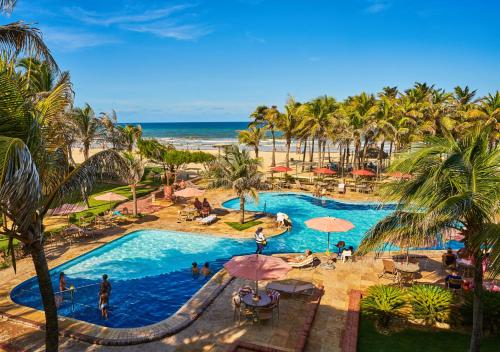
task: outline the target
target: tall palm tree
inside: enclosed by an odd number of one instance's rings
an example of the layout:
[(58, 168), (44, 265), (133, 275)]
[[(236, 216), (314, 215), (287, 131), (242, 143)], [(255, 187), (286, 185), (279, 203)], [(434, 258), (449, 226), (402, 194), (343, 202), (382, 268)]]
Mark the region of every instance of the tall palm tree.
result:
[(266, 128), (257, 126), (252, 124), (245, 130), (239, 131), (238, 138), (239, 142), (246, 145), (254, 148), (255, 156), (257, 159), (259, 156), (259, 146), (261, 141), (265, 136)]
[[(82, 193), (90, 190), (96, 178), (111, 174), (121, 167), (121, 158), (115, 151), (106, 151), (95, 155), (71, 171), (64, 150), (64, 138), (58, 138), (59, 133), (53, 130), (63, 124), (59, 120), (65, 117), (63, 113), (71, 104), (70, 95), (71, 85), (67, 82), (57, 86), (43, 99), (32, 99), (18, 76), (3, 70), (0, 74), (0, 211), (7, 220), (0, 229), (0, 235), (5, 236), (9, 239), (9, 251), (13, 254), (13, 238), (24, 244), (31, 254), (36, 272), (45, 313), (46, 325), (46, 351), (58, 351), (58, 328), (57, 313), (51, 280), (43, 248), (43, 220), (49, 208), (70, 200), (82, 197)], [(15, 270), (15, 256), (12, 256)]]
[(82, 143), (82, 147), (85, 161), (89, 158), (89, 150), (92, 143), (100, 140), (104, 135), (103, 124), (101, 119), (96, 116), (92, 107), (86, 102), (83, 108), (74, 108), (71, 121), (78, 141)]
[(128, 152), (132, 152), (134, 146), (142, 137), (142, 129), (141, 125), (133, 125), (129, 124), (124, 127), (118, 125), (117, 127), (121, 134), (123, 143), (125, 144), (125, 147)]
[(130, 186), (132, 194), (133, 204), (133, 215), (136, 216), (138, 215), (137, 206), (137, 199), (136, 190), (138, 185), (142, 179), (144, 173), (145, 165), (144, 161), (137, 157), (133, 153), (127, 152), (123, 154), (124, 160), (127, 166), (127, 169), (124, 175), (124, 181)]
[(278, 129), (282, 132), (286, 145), (286, 166), (289, 167), (290, 160), (289, 156), (292, 139), (296, 134), (299, 127), (300, 122), (299, 113), (299, 109), (302, 103), (296, 102), (294, 98), (290, 96), (287, 101), (285, 105), (285, 112), (278, 117), (277, 124)]
[(498, 145), (498, 141), (500, 137), (500, 91), (496, 91), (496, 94), (489, 94), (481, 100), (480, 104), (468, 111), (468, 115), (469, 119), (477, 124), (483, 128), (490, 128), (490, 147)]
[(240, 151), (237, 145), (232, 145), (225, 148), (224, 155), (215, 162), (214, 166), (210, 171), (210, 175), (212, 179), (211, 187), (221, 187), (232, 188), (236, 193), (240, 201), (240, 222), (242, 225), (245, 221), (245, 197), (249, 196), (257, 200), (258, 196), (257, 189), (260, 187), (262, 174), (258, 170), (261, 163), (259, 159), (252, 159), (248, 151), (244, 150)]
[(359, 248), (360, 254), (379, 249), (386, 242), (404, 243), (408, 246), (418, 246), (440, 236), (439, 234), (445, 227), (460, 228), (464, 235), (467, 248), (473, 256), (475, 265), (474, 276), (474, 300), (473, 331), (471, 340), (470, 351), (479, 351), (482, 328), (482, 304), (483, 276), (482, 265), (483, 253), (482, 249), (485, 243), (493, 249), (491, 262), (498, 270), (500, 266), (500, 245), (499, 240), (500, 226), (495, 219), (499, 211), (500, 199), (500, 149), (496, 147), (492, 149), (488, 147), (489, 131), (478, 129), (458, 140), (449, 134), (442, 138), (432, 137), (427, 143), (411, 153), (405, 155), (393, 165), (393, 170), (413, 174), (412, 180), (395, 182), (389, 185), (386, 191), (386, 200), (398, 202), (397, 210), (375, 225), (364, 237)]
[(276, 147), (275, 143), (276, 139), (276, 124), (279, 118), (280, 113), (276, 106), (266, 107), (268, 106), (258, 106), (254, 112), (250, 116), (253, 120), (252, 124), (257, 125), (261, 127), (265, 127), (271, 133), (272, 141), (272, 154), (271, 167), (276, 165), (275, 157)]

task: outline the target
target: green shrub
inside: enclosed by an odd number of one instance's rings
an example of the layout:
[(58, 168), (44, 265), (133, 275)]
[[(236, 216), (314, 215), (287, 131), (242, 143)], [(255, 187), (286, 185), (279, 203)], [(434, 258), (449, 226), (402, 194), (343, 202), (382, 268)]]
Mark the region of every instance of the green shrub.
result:
[(362, 298), (361, 307), (364, 314), (375, 318), (379, 328), (387, 328), (395, 317), (403, 315), (406, 307), (406, 303), (407, 299), (405, 291), (398, 287), (381, 285), (377, 285), (369, 288), (366, 297)]
[[(483, 331), (492, 334), (497, 334), (500, 330), (500, 293), (498, 292), (482, 291), (483, 313)], [(472, 325), (473, 315), (473, 292), (465, 292), (464, 303), (461, 305), (460, 312), (463, 324), (468, 326)]]
[(453, 302), (453, 294), (449, 291), (438, 286), (424, 285), (415, 285), (408, 290), (409, 296), (409, 301), (411, 308), (411, 316), (416, 319), (421, 319), (426, 324), (433, 325), (437, 322), (448, 322), (450, 317), (451, 310)]

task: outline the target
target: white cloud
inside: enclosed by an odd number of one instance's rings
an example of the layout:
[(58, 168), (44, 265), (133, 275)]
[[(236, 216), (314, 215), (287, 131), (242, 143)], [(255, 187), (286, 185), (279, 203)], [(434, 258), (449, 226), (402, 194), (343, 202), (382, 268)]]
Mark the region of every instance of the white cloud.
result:
[(51, 48), (64, 51), (71, 51), (83, 48), (94, 47), (107, 44), (118, 43), (116, 39), (82, 31), (69, 30), (65, 28), (43, 27), (42, 32), (44, 38)]
[(250, 32), (246, 32), (245, 35), (250, 41), (255, 43), (264, 44), (266, 43), (266, 41), (265, 39), (254, 35)]
[(197, 14), (186, 11), (194, 7), (194, 5), (188, 4), (184, 4), (155, 9), (151, 9), (140, 12), (134, 12), (126, 11), (118, 13), (98, 13), (85, 10), (79, 7), (66, 8), (65, 13), (72, 18), (88, 25), (109, 27), (114, 26), (124, 30), (146, 33), (150, 33), (157, 36), (165, 38), (172, 38), (180, 40), (193, 40), (205, 36), (213, 31), (209, 26), (193, 22), (187, 18), (192, 19)]
[(365, 8), (365, 11), (373, 14), (380, 13), (387, 10), (391, 7), (391, 4), (389, 0), (368, 0), (369, 5)]

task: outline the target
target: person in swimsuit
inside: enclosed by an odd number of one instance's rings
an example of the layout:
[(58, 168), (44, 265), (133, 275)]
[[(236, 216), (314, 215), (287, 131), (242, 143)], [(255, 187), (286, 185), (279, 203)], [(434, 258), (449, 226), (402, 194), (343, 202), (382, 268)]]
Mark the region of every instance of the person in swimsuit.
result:
[(108, 319), (108, 312), (109, 300), (109, 296), (107, 292), (103, 292), (100, 294), (100, 298), (99, 305), (101, 311), (102, 317), (104, 317), (107, 321)]
[(207, 262), (206, 262), (203, 267), (201, 271), (202, 275), (206, 276), (205, 277), (210, 275), (211, 273), (211, 271), (209, 267), (209, 263)]
[(59, 291), (62, 292), (66, 290), (66, 284), (67, 286), (66, 279), (64, 272), (61, 272), (59, 276)]
[(192, 265), (192, 273), (193, 277), (197, 277), (199, 274), (199, 270), (197, 262), (193, 262)]
[(107, 293), (109, 300), (109, 297), (111, 293), (112, 288), (110, 283), (108, 280), (108, 275), (106, 274), (104, 274), (102, 278), (103, 280), (100, 285), (99, 295), (101, 295), (103, 293)]

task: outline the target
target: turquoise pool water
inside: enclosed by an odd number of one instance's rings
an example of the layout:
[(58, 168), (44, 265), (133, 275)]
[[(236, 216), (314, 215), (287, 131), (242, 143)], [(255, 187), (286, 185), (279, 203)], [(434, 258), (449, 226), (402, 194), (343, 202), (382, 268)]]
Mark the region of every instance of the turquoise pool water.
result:
[[(58, 288), (58, 275), (63, 270), (67, 276), (67, 282), (77, 287), (73, 301), (66, 293), (63, 304), (59, 307), (59, 314), (104, 326), (124, 328), (144, 326), (166, 319), (178, 310), (208, 279), (202, 276), (192, 277), (190, 265), (195, 261), (201, 265), (208, 261), (213, 272), (219, 270), (225, 261), (235, 255), (255, 252), (254, 240), (239, 240), (189, 233), (148, 229), (134, 232), (51, 270), (54, 288)], [(248, 201), (247, 210), (256, 210), (274, 213), (281, 211), (287, 213), (293, 221), (293, 227), (290, 232), (271, 238), (265, 250), (266, 254), (278, 252), (301, 252), (308, 248), (314, 251), (324, 251), (326, 247), (326, 234), (307, 229), (303, 222), (311, 217), (330, 216), (344, 218), (354, 223), (356, 227), (345, 234), (332, 234), (331, 243), (342, 239), (349, 245), (357, 246), (365, 231), (392, 210), (375, 204), (352, 204), (314, 198), (308, 195), (295, 193), (262, 193), (258, 204)], [(31, 278), (15, 288), (11, 294), (12, 299), (17, 303), (35, 308), (42, 309), (36, 278)], [(98, 284), (103, 273), (108, 274), (113, 287), (110, 299), (110, 320), (102, 320), (98, 306)], [(231, 200), (223, 204), (228, 208), (239, 208), (239, 200)]]

